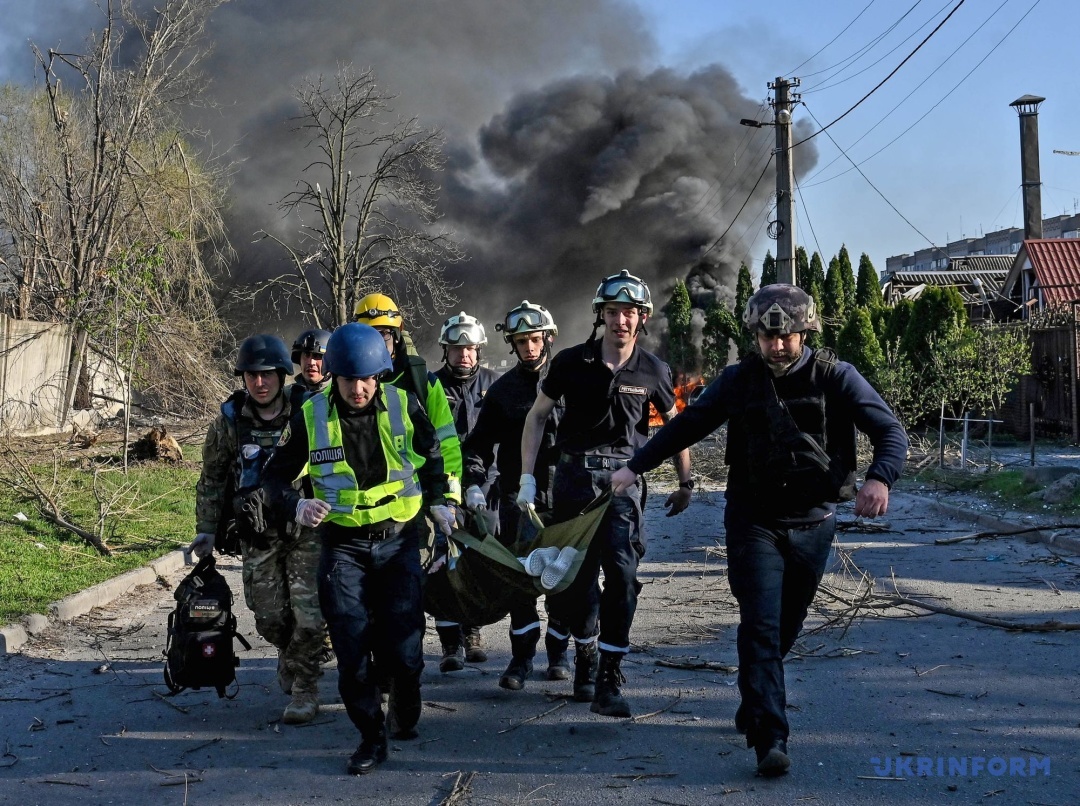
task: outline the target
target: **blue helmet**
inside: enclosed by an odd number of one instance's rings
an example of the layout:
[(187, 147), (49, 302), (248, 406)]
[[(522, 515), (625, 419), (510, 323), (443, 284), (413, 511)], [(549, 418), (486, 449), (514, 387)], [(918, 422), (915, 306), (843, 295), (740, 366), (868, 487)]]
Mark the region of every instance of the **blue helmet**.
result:
[(355, 322), (343, 325), (335, 330), (328, 340), (323, 361), (323, 372), (349, 378), (364, 378), (378, 376), (392, 369), (392, 362), (381, 333), (369, 325)]

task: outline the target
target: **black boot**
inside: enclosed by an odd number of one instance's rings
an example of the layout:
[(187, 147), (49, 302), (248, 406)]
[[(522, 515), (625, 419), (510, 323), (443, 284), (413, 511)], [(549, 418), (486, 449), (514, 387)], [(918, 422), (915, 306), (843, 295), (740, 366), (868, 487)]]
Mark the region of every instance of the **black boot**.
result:
[(791, 764), (790, 759), (787, 754), (786, 741), (778, 739), (773, 739), (755, 746), (757, 761), (757, 774), (764, 777), (777, 777), (787, 773)]
[(463, 625), (462, 630), (464, 639), (465, 655), (465, 660), (469, 663), (481, 663), (486, 662), (488, 658), (487, 654), (483, 648), (480, 628), (475, 626), (465, 627)]
[(595, 642), (584, 644), (575, 642), (576, 646), (573, 698), (576, 702), (592, 702), (595, 696), (595, 691), (598, 663), (598, 650)]
[(600, 652), (595, 696), (590, 709), (593, 713), (612, 717), (627, 718), (631, 716), (629, 704), (622, 695), (620, 685), (626, 681), (620, 669), (623, 653)]
[(391, 682), (387, 712), (387, 727), (391, 737), (398, 740), (412, 740), (419, 736), (416, 726), (420, 717), (422, 708), (419, 675), (411, 675), (395, 679)]
[(362, 775), (371, 772), (379, 764), (386, 761), (388, 753), (387, 738), (385, 729), (381, 729), (372, 737), (363, 739), (356, 750), (349, 759), (347, 766), (347, 773), (351, 775)]
[(442, 656), (439, 666), (440, 670), (443, 674), (463, 670), (465, 660), (462, 645), (461, 629), (459, 625), (437, 626), (436, 630), (442, 646)]
[(535, 655), (540, 633), (538, 626), (521, 633), (510, 632), (510, 639), (512, 655), (512, 660), (499, 681), (500, 687), (510, 690), (520, 690), (524, 688), (526, 681), (533, 670), (533, 659)]
[(560, 639), (548, 632), (545, 636), (545, 643), (548, 660), (548, 667), (546, 675), (548, 680), (570, 680), (572, 675), (567, 654), (569, 638)]

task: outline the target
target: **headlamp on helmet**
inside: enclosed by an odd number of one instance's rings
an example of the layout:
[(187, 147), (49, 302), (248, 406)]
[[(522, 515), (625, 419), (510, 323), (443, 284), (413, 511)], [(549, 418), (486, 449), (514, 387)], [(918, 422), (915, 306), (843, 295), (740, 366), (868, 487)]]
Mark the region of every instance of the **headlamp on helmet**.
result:
[(641, 279), (630, 274), (628, 270), (623, 269), (620, 273), (604, 278), (598, 286), (593, 302), (593, 311), (598, 314), (605, 303), (616, 302), (634, 305), (640, 308), (647, 314), (651, 314), (653, 309), (650, 292), (646, 283)]
[(354, 313), (355, 321), (374, 327), (391, 327), (400, 329), (402, 325), (402, 318), (399, 308), (392, 298), (384, 294), (375, 293), (364, 296), (357, 304)]

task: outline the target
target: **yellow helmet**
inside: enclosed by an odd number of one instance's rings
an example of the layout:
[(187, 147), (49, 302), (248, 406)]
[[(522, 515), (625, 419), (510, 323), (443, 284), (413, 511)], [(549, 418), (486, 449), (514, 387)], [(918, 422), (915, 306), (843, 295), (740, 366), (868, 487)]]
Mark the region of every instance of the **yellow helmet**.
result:
[(402, 325), (402, 318), (398, 306), (391, 297), (380, 293), (373, 293), (365, 296), (357, 303), (354, 314), (356, 321), (374, 327), (391, 327), (400, 329)]

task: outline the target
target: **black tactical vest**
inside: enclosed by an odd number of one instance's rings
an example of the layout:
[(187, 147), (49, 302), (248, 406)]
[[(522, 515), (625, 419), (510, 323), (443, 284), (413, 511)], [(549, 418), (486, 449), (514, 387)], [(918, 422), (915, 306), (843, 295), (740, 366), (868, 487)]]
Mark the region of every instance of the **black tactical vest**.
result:
[(810, 508), (828, 502), (849, 500), (854, 496), (855, 434), (853, 423), (827, 418), (824, 389), (836, 367), (837, 357), (830, 349), (818, 349), (805, 365), (782, 379), (783, 399), (778, 398), (772, 374), (761, 357), (755, 353), (743, 359), (735, 376), (725, 460), (730, 467), (729, 489), (744, 491), (756, 500), (772, 500), (783, 510)]

